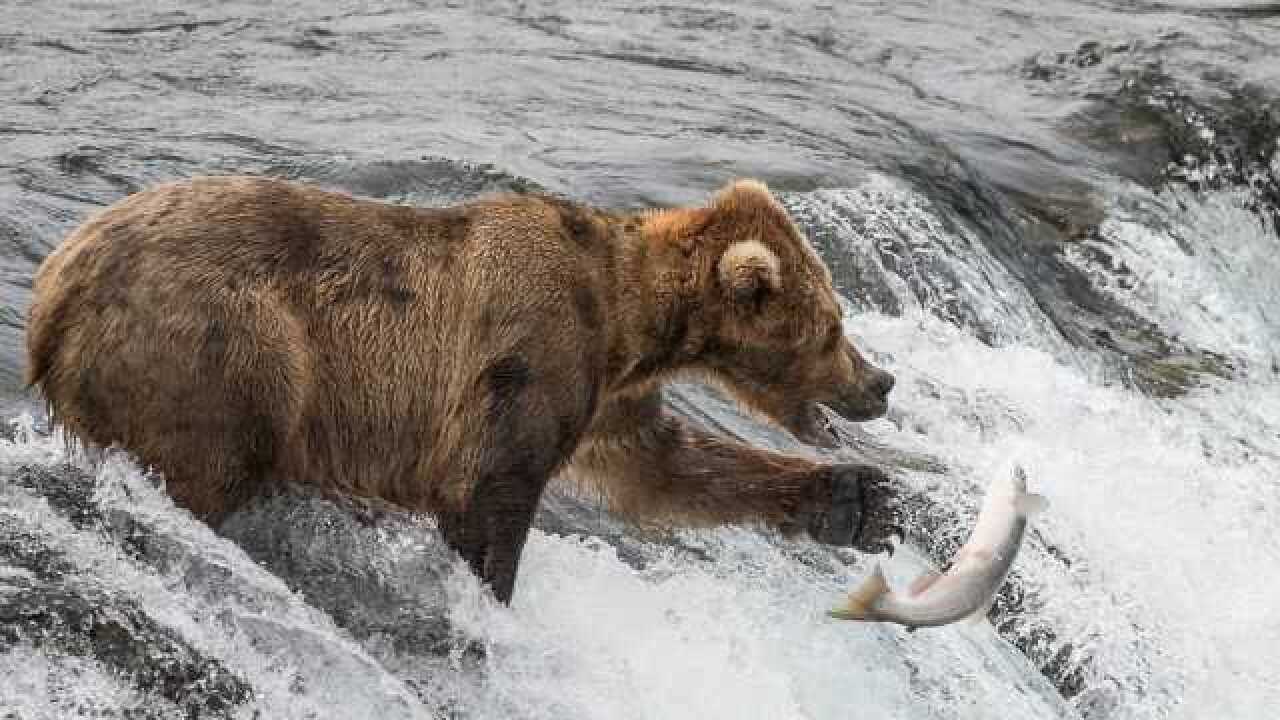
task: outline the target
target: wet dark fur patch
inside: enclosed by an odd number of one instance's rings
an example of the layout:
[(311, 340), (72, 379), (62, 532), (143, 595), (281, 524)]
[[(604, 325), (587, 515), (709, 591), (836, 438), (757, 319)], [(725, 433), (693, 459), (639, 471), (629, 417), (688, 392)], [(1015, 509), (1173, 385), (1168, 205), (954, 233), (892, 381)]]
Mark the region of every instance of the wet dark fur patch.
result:
[(513, 410), (532, 381), (532, 372), (526, 360), (519, 355), (508, 355), (495, 362), (484, 372), (490, 395), (489, 408), (489, 416), (491, 423), (498, 424)]
[(200, 356), (209, 370), (221, 370), (225, 362), (228, 342), (226, 329), (223, 322), (215, 319), (209, 322), (206, 327), (200, 352)]
[[(558, 454), (567, 458), (576, 448), (580, 440), (585, 423), (581, 417), (575, 414), (564, 414), (557, 417), (557, 427), (558, 439), (556, 449)], [(595, 394), (594, 389), (588, 405), (594, 410), (595, 400)]]
[(97, 262), (95, 283), (86, 298), (87, 303), (99, 310), (111, 307), (126, 307), (129, 303), (129, 293), (135, 283), (135, 272), (138, 253), (128, 234), (128, 226), (117, 222), (109, 230), (115, 237), (114, 243), (98, 249), (93, 254)]
[(413, 301), (417, 296), (416, 292), (409, 288), (406, 279), (406, 267), (403, 259), (398, 257), (386, 257), (383, 262), (381, 285), (382, 296), (395, 305), (403, 305)]
[(417, 299), (417, 293), (408, 285), (405, 259), (396, 255), (389, 255), (372, 267), (355, 265), (349, 255), (324, 256), (317, 259), (317, 273), (332, 274), (345, 280), (344, 291), (338, 296), (347, 302), (368, 301), (385, 301), (393, 307), (400, 308)]
[(320, 234), (315, 226), (295, 204), (286, 202), (269, 204), (263, 214), (270, 218), (270, 225), (275, 231), (282, 251), (279, 261), (280, 269), (285, 275), (308, 274), (314, 273)]
[(580, 284), (573, 288), (573, 302), (579, 318), (586, 329), (595, 330), (601, 326), (602, 320), (599, 304), (591, 289)]
[(561, 222), (568, 237), (578, 246), (584, 248), (590, 248), (598, 245), (597, 238), (597, 231), (592, 219), (591, 211), (564, 199), (550, 196), (543, 196), (542, 200), (556, 209), (560, 216)]
[(666, 322), (651, 326), (649, 330), (661, 352), (647, 358), (632, 370), (632, 374), (643, 377), (663, 371), (675, 365), (689, 332), (689, 317), (682, 313), (677, 313)]
[(78, 372), (77, 401), (77, 413), (84, 418), (90, 418), (99, 422), (105, 417), (104, 412), (109, 406), (109, 402), (100, 400), (101, 396), (97, 369), (92, 365), (86, 365)]
[[(457, 248), (465, 243), (471, 231), (472, 219), (467, 208), (439, 208), (425, 209), (415, 208), (401, 220), (404, 236), (415, 238), (417, 252), (425, 255), (426, 259), (434, 264), (447, 265), (452, 262)], [(430, 227), (431, 231), (424, 235), (423, 227)]]
[(236, 505), (245, 501), (254, 487), (267, 477), (274, 466), (277, 452), (274, 420), (268, 412), (258, 409), (247, 412), (240, 432), (232, 436), (243, 439), (241, 477), (232, 479)]
[(483, 340), (489, 339), (494, 331), (496, 322), (495, 313), (491, 305), (485, 304), (481, 307), (479, 316), (477, 321), (478, 337)]
[(413, 301), (416, 297), (416, 293), (405, 288), (399, 287), (385, 287), (383, 291), (384, 297), (394, 305), (404, 305)]

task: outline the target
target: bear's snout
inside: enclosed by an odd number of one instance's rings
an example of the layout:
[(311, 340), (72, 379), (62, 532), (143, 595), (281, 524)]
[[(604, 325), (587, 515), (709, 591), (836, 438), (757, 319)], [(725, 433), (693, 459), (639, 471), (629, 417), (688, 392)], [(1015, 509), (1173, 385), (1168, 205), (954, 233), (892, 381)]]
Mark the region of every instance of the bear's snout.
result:
[(872, 393), (883, 399), (887, 400), (889, 394), (895, 385), (896, 380), (892, 374), (886, 371), (878, 369), (873, 369), (873, 375), (868, 385)]
[(887, 412), (889, 395), (895, 385), (895, 377), (890, 373), (873, 366), (867, 365), (860, 381), (842, 388), (834, 400), (826, 403), (830, 409), (848, 421), (865, 421), (879, 418)]

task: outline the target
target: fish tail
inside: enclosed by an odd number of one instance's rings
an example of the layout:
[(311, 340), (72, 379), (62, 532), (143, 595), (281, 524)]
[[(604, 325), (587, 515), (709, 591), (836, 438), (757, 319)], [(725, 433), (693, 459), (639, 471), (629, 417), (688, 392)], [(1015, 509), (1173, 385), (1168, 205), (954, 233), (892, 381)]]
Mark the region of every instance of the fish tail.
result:
[(844, 606), (828, 611), (829, 616), (837, 619), (865, 621), (874, 619), (874, 606), (878, 600), (889, 594), (890, 590), (881, 566), (877, 564), (873, 572), (857, 589), (850, 593)]
[(1027, 476), (1025, 470), (1020, 463), (1014, 466), (1012, 473), (1013, 477), (1012, 481), (1019, 490), (1025, 491), (1027, 482)]
[(1047, 499), (1041, 495), (1027, 492), (1027, 480), (1026, 473), (1021, 465), (1015, 465), (1013, 472), (1012, 485), (1014, 492), (1014, 503), (1015, 511), (1024, 517), (1030, 518), (1046, 510), (1049, 504)]

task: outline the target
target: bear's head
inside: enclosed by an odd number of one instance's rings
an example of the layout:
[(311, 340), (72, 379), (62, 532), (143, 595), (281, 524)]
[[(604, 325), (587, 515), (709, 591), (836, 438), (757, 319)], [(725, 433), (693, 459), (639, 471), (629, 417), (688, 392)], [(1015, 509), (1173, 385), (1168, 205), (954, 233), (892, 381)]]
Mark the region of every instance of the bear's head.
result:
[(865, 421), (885, 414), (894, 376), (870, 364), (844, 335), (842, 313), (827, 267), (766, 187), (757, 181), (740, 180), (723, 189), (701, 215), (696, 241), (703, 257), (700, 288), (704, 341), (696, 364), (708, 378), (729, 390), (741, 402), (810, 444), (829, 444), (833, 438), (825, 428), (819, 403), (850, 421)]

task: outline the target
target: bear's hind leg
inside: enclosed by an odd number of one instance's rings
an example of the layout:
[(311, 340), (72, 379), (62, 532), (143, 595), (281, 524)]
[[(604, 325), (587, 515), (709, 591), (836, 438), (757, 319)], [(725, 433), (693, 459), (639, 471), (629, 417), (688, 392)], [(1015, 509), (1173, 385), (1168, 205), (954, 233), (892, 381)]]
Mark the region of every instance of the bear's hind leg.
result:
[[(177, 504), (188, 509), (216, 529), (228, 515), (241, 507), (268, 483), (275, 462), (278, 443), (270, 420), (251, 406), (218, 422), (207, 422), (201, 431), (192, 429), (169, 435), (165, 450), (165, 466), (175, 468), (166, 474), (166, 489)], [(178, 459), (183, 452), (187, 457)], [(192, 458), (200, 458), (196, 464)]]

